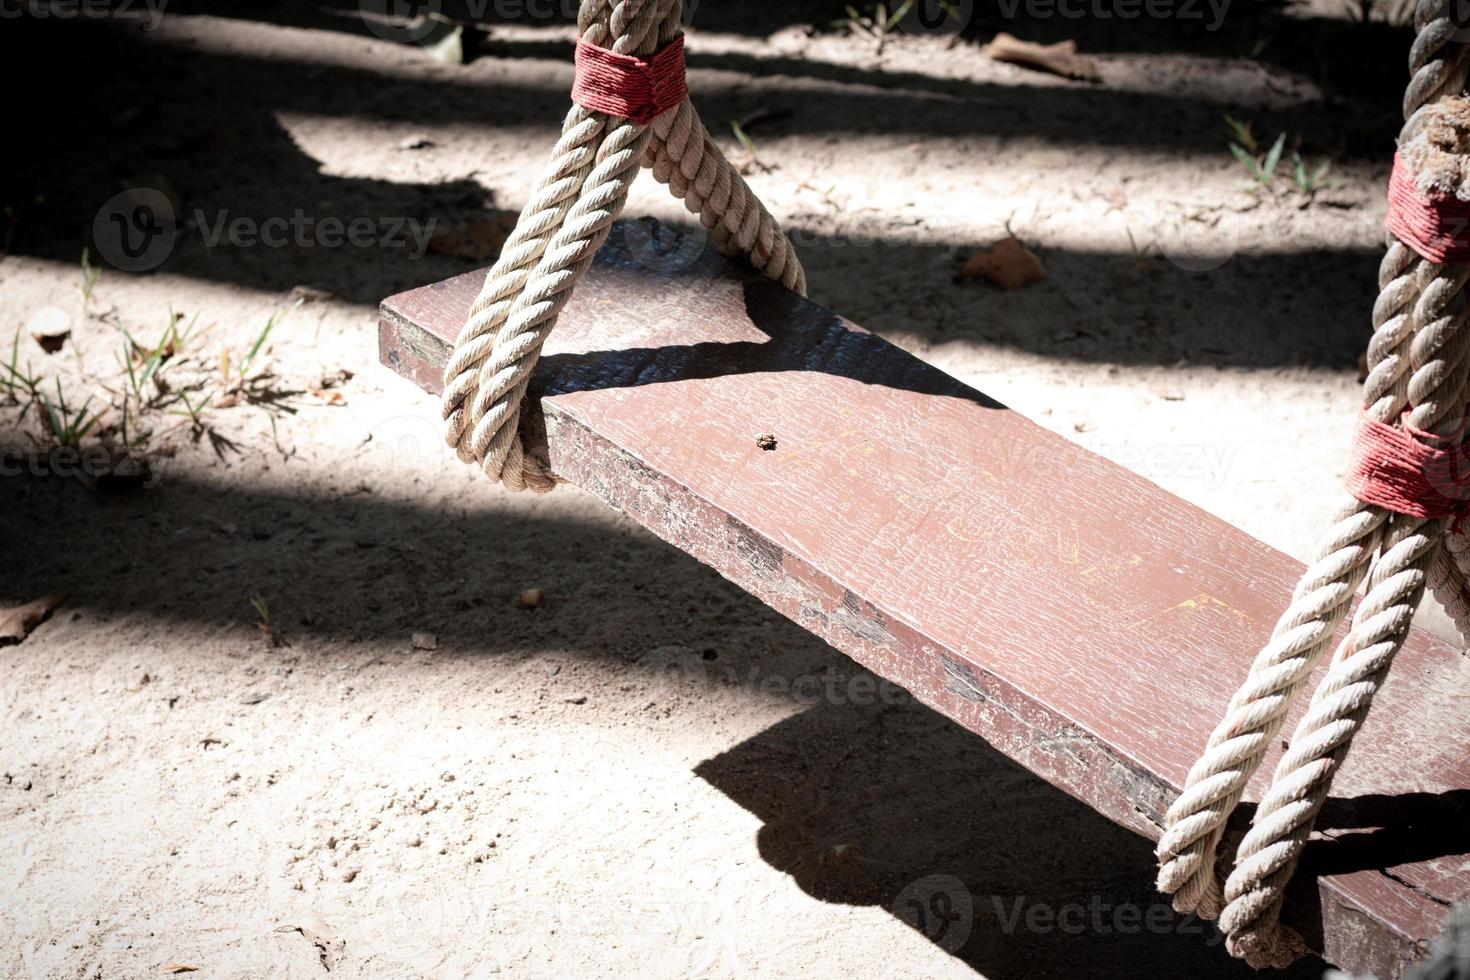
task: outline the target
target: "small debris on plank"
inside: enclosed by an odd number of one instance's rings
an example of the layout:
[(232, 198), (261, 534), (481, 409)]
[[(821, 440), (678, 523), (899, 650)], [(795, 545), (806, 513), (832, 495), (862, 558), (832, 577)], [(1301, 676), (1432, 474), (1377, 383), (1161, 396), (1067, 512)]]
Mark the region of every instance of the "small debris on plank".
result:
[(756, 445), (764, 451), (773, 451), (777, 448), (778, 444), (776, 437), (772, 434), (766, 433), (758, 436), (756, 440)]
[(521, 607), (530, 609), (539, 608), (542, 604), (544, 600), (544, 590), (540, 588), (533, 588), (522, 591), (518, 598), (518, 603)]

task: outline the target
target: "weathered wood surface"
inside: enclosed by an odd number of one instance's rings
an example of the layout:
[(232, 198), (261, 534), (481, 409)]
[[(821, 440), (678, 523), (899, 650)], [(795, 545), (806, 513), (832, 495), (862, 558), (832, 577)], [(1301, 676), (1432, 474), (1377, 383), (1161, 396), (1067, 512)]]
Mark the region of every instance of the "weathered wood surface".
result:
[[(617, 227), (548, 343), (534, 383), (556, 470), (884, 677), (891, 679), (1044, 778), (1126, 827), (1156, 839), (1164, 812), (1287, 598), (1301, 565), (1146, 480), (1068, 442), (838, 316), (762, 280), (694, 242), (658, 249), (646, 224)], [(1470, 897), (1470, 670), (1456, 649), (1419, 631), (1412, 636), (1336, 784), (1287, 916), (1330, 961), (1349, 970), (1393, 977), (1438, 933), (1450, 903)], [(431, 391), (484, 274), (476, 272), (390, 298), (382, 305), (382, 362)], [(1255, 800), (1279, 754), (1278, 746), (1251, 787)], [(770, 452), (756, 444), (768, 432), (778, 441)]]

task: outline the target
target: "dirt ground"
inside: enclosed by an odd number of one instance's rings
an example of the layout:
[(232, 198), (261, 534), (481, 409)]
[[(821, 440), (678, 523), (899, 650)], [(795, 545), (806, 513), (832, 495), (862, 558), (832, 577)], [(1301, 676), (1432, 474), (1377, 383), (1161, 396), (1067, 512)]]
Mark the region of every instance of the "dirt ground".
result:
[[(143, 977), (182, 964), (203, 977), (751, 976), (1244, 977), (1208, 928), (1169, 916), (1154, 890), (1151, 848), (1012, 763), (579, 491), (515, 498), (474, 478), (439, 444), (435, 403), (376, 365), (375, 305), (383, 296), (485, 263), (392, 240), (392, 226), (440, 233), (521, 207), (555, 136), (569, 89), (568, 23), (489, 14), (465, 35), (463, 65), (375, 36), (352, 2), (175, 2), (154, 23), (75, 16), (0, 23), (0, 75), (30, 78), (7, 129), (25, 135), (0, 162), (0, 342), (73, 406), (116, 404), (171, 322), (196, 325), (160, 369), (194, 397), (130, 422), (151, 432), (141, 488), (58, 458), (27, 398), (0, 399), (0, 607), (65, 593), (53, 617), (0, 657), (0, 975), (23, 977)], [(1355, 404), (1409, 34), (1338, 7), (1235, 2), (1214, 32), (1195, 22), (977, 15), (958, 40), (834, 28), (842, 3), (705, 3), (696, 10), (688, 44), (695, 101), (732, 154), (731, 120), (743, 120), (754, 147), (750, 181), (797, 239), (814, 297), (1041, 422), (1293, 554), (1304, 557), (1335, 499)], [(147, 273), (110, 268), (93, 223), (124, 188), (152, 188), (176, 207), (182, 224), (167, 258)], [(1283, 176), (1252, 192), (1228, 146), (1227, 113), (1332, 171), (1314, 197)], [(999, 29), (1039, 42), (1076, 37), (1102, 78), (1080, 83), (988, 60), (978, 47)], [(1047, 277), (1015, 293), (954, 281), (956, 261), (1009, 231), (1042, 256)], [(334, 246), (318, 232), (276, 246), (211, 236), (223, 221), (286, 219), (370, 219), (375, 241)], [(689, 226), (659, 185), (645, 179), (627, 209)], [(82, 443), (118, 447), (123, 419), (110, 408)], [(50, 355), (29, 334), (46, 323), (72, 332)], [(228, 397), (227, 378), (247, 363), (252, 387)], [(66, 65), (43, 95), (32, 67)], [(1319, 977), (1324, 964), (1308, 960), (1287, 975)]]

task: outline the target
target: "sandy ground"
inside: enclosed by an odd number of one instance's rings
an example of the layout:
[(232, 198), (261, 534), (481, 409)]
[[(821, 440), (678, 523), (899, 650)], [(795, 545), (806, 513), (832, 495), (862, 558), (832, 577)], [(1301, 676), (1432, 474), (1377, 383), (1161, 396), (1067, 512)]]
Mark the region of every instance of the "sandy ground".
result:
[[(48, 357), (22, 333), (22, 359), (81, 398), (121, 387), (120, 331), (155, 339), (175, 312), (200, 321), (180, 359), (200, 370), (246, 351), (272, 314), (282, 317), (261, 355), (284, 408), (208, 408), (197, 431), (182, 417), (163, 418), (148, 489), (105, 494), (34, 458), (36, 416), (0, 407), (0, 607), (61, 591), (66, 604), (22, 644), (0, 650), (0, 974), (25, 977), (138, 977), (181, 963), (212, 977), (583, 976), (1244, 977), (1205, 927), (1170, 916), (1153, 890), (1150, 849), (624, 520), (573, 489), (542, 499), (513, 498), (474, 479), (439, 446), (433, 403), (375, 365), (374, 306), (383, 295), (467, 269), (465, 259), (385, 245), (210, 243), (220, 217), (407, 218), (445, 230), (523, 203), (565, 108), (567, 25), (519, 19), (472, 32), (464, 66), (375, 38), (348, 4), (176, 2), (154, 29), (82, 18), (0, 26), (0, 54), (79, 66), (15, 112), (27, 143), (1, 163), (10, 244), (0, 260), (0, 340), (50, 306), (70, 318), (71, 340)], [(1366, 337), (1406, 34), (1323, 10), (1251, 6), (1212, 32), (1177, 25), (977, 19), (958, 44), (901, 36), (879, 52), (872, 39), (803, 28), (841, 14), (841, 5), (708, 3), (690, 33), (692, 88), (713, 129), (754, 116), (755, 188), (797, 236), (815, 297), (1038, 420), (1295, 555), (1305, 554), (1333, 502), (1356, 397), (1356, 359)], [(106, 270), (84, 300), (78, 258), (103, 202), (130, 185), (168, 193), (186, 220), (169, 259), (148, 275)], [(1252, 119), (1266, 143), (1285, 130), (1310, 160), (1333, 160), (1333, 185), (1315, 200), (1244, 192), (1221, 120)], [(1076, 34), (1103, 76), (1091, 86), (989, 62), (976, 47), (998, 28), (1046, 41)], [(1048, 278), (1015, 294), (953, 282), (955, 261), (1009, 229), (1043, 256)], [(647, 180), (628, 208), (679, 222), (678, 208)], [(250, 599), (264, 599), (281, 646), (269, 642)], [(546, 590), (539, 609), (516, 602), (532, 586)]]

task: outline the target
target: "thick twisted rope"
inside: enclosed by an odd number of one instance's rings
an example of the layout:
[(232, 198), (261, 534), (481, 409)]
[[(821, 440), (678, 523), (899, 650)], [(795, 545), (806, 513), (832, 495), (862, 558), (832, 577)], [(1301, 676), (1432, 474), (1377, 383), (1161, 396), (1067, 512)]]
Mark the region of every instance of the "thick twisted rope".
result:
[[(446, 369), (442, 408), (448, 442), (464, 462), (478, 461), (487, 475), (512, 490), (550, 491), (557, 484), (543, 450), (527, 451), (520, 434), (520, 410), (539, 354), (558, 317), (622, 209), (640, 164), (648, 164), (724, 242), (746, 255), (757, 270), (793, 289), (804, 290), (804, 276), (786, 235), (709, 138), (687, 98), (647, 124), (574, 105), (567, 116), (548, 169), (521, 214), (462, 329)], [(584, 0), (579, 15), (580, 42), (643, 59), (679, 38), (682, 0)]]
[[(1304, 718), (1298, 725), (1237, 854), (1237, 864), (1225, 887), (1226, 906), (1219, 919), (1231, 952), (1258, 966), (1282, 966), (1294, 958), (1295, 946), (1277, 924), (1285, 885), (1292, 876), (1332, 781), (1408, 633), (1415, 609), (1424, 593), (1429, 568), (1441, 544), (1447, 518), (1429, 520), (1394, 513), (1384, 532), (1382, 550), (1368, 576), (1368, 592), (1356, 610), (1349, 634), (1335, 654)], [(1466, 358), (1470, 342), (1460, 296), (1470, 272), (1465, 265), (1431, 267), (1412, 317), (1421, 324), (1410, 350), (1414, 371), (1409, 383), (1409, 425), (1445, 437), (1458, 428), (1466, 391)]]
[[(1427, 581), (1442, 589), (1457, 620), (1467, 612), (1463, 573), (1439, 548), (1446, 521), (1407, 518), (1352, 499), (1343, 505), (1266, 645), (1187, 778), (1183, 793), (1169, 810), (1158, 849), (1160, 890), (1172, 896), (1176, 909), (1209, 918), (1221, 915), (1231, 951), (1258, 966), (1282, 964), (1301, 949), (1278, 925), (1282, 895), (1337, 768), (1404, 636)], [(1463, 317), (1452, 308), (1464, 273), (1422, 260), (1401, 242), (1392, 240), (1382, 264), (1364, 391), (1364, 414), (1378, 422), (1438, 432), (1453, 425), (1465, 398), (1466, 344)], [(1345, 646), (1340, 649), (1240, 849), (1235, 871), (1223, 891), (1215, 870), (1217, 848), (1229, 818), (1366, 575), (1369, 587)], [(1402, 143), (1414, 137), (1431, 119), (1431, 104), (1462, 90), (1468, 63), (1446, 0), (1421, 0), (1415, 16), (1419, 32), (1412, 50)]]
[[(1348, 497), (1318, 545), (1312, 561), (1294, 591), (1293, 598), (1211, 736), (1202, 757), (1191, 770), (1183, 792), (1165, 815), (1165, 831), (1156, 850), (1160, 861), (1159, 890), (1172, 896), (1176, 910), (1214, 920), (1223, 906), (1222, 885), (1215, 872), (1216, 848), (1229, 818), (1306, 681), (1319, 662), (1364, 577), (1388, 514)], [(1375, 331), (1368, 349), (1369, 372), (1364, 384), (1363, 412), (1378, 422), (1395, 423), (1407, 406), (1407, 351), (1412, 338), (1409, 305), (1413, 285), (1405, 273), (1413, 253), (1397, 242), (1389, 250), (1380, 268), (1380, 295), (1373, 312)]]
[(691, 104), (687, 101), (653, 121), (653, 136), (644, 160), (656, 179), (665, 184), (707, 228), (714, 230), (718, 240), (747, 258), (754, 269), (803, 296), (806, 291), (805, 276), (791, 242), (712, 139)]

